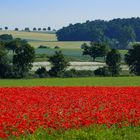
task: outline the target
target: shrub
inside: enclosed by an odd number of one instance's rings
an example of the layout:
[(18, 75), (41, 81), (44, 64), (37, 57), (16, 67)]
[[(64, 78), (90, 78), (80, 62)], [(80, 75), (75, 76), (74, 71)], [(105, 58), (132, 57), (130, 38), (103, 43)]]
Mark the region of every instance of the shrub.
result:
[(72, 69), (67, 71), (66, 70), (63, 74), (63, 77), (93, 77), (94, 76), (94, 72), (89, 70), (78, 70)]
[(111, 75), (108, 68), (106, 67), (102, 67), (104, 68), (98, 68), (98, 69), (94, 71), (95, 76), (110, 76)]
[(115, 49), (112, 49), (107, 55), (106, 59), (106, 63), (108, 67), (108, 69), (110, 72), (112, 76), (119, 76), (120, 75), (121, 67), (120, 69), (121, 61), (121, 55), (119, 51)]
[(136, 74), (134, 75), (140, 76), (140, 44), (138, 43), (139, 44), (134, 44), (132, 48), (132, 50), (131, 48), (125, 56), (125, 60), (126, 62), (129, 66), (130, 72)]
[(42, 49), (46, 48), (44, 49), (49, 49), (50, 47), (42, 45), (41, 44), (38, 48)]
[(4, 35), (0, 35), (0, 41), (8, 42), (13, 40), (13, 36), (8, 34), (2, 34)]
[(60, 49), (60, 47), (59, 46), (55, 46), (54, 49)]
[(41, 78), (48, 77), (48, 72), (47, 74), (46, 68), (42, 67), (40, 68), (38, 68), (35, 73), (36, 74)]
[(49, 62), (51, 63), (52, 67), (50, 71), (49, 70), (49, 75), (53, 77), (61, 77), (62, 74), (63, 76), (63, 74), (66, 70), (66, 69), (69, 65), (69, 63), (66, 59), (62, 52), (60, 51), (56, 51), (55, 54), (49, 57)]

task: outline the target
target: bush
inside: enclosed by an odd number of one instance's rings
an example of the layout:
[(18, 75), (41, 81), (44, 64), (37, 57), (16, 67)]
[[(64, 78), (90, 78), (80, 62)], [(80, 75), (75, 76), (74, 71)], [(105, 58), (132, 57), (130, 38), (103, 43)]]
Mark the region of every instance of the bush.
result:
[(4, 35), (0, 35), (0, 41), (8, 42), (13, 40), (13, 36), (8, 34), (2, 34)]
[(60, 49), (60, 47), (59, 46), (55, 46), (54, 49)]
[(63, 77), (93, 77), (94, 76), (94, 72), (89, 70), (78, 70), (72, 69), (67, 71), (66, 70), (63, 74)]
[(130, 72), (138, 76), (140, 76), (140, 44), (138, 43), (137, 43), (133, 45), (131, 50), (130, 48), (128, 52), (125, 56), (125, 60), (128, 66), (129, 66)]
[(37, 48), (44, 49), (49, 49), (50, 47), (42, 45), (41, 45)]
[(119, 76), (120, 75), (121, 67), (120, 69), (121, 61), (121, 55), (119, 51), (115, 49), (113, 49), (107, 54), (106, 59), (106, 63), (108, 67), (108, 69), (111, 74), (111, 76)]
[(40, 68), (38, 68), (35, 73), (37, 75), (41, 78), (49, 77), (48, 76), (48, 72), (47, 74), (46, 68), (42, 67)]
[(62, 52), (60, 51), (56, 51), (54, 55), (50, 56), (49, 59), (48, 59), (52, 66), (52, 67), (49, 72), (49, 75), (52, 77), (61, 77), (66, 70), (66, 69), (69, 65), (69, 63), (66, 59)]
[(98, 69), (94, 71), (95, 76), (110, 76), (111, 75), (108, 68), (106, 67), (102, 67), (104, 68), (98, 68)]

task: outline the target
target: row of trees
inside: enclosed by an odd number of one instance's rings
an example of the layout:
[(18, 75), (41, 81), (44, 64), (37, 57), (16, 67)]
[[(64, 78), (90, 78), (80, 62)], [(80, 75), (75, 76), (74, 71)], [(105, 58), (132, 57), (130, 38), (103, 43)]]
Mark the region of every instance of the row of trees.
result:
[[(32, 67), (32, 63), (34, 62), (35, 56), (35, 52), (34, 48), (29, 45), (26, 41), (18, 38), (14, 39), (11, 35), (1, 35), (0, 38), (0, 78), (22, 78), (28, 75)], [(103, 57), (106, 63), (106, 66), (102, 68), (97, 69), (94, 73), (96, 74), (94, 75), (107, 76), (117, 76), (120, 74), (121, 68), (120, 69), (121, 63), (121, 56), (118, 50), (114, 49), (110, 49), (106, 44), (95, 43), (91, 42), (88, 46), (85, 42), (82, 46), (83, 51), (83, 55), (88, 55), (92, 57), (94, 62), (97, 57)], [(68, 71), (66, 71), (68, 66), (69, 66), (69, 63), (65, 58), (61, 51), (57, 52), (53, 55), (48, 57), (49, 62), (52, 64), (51, 70), (47, 72), (45, 68), (41, 68), (36, 71), (36, 74), (45, 73), (49, 75), (51, 77), (58, 77), (63, 76), (66, 74), (68, 76), (73, 75), (75, 74), (79, 76), (82, 75), (82, 74), (74, 70)], [(139, 45), (138, 43), (133, 45), (133, 46), (128, 52), (125, 56), (125, 60), (126, 64), (128, 64), (130, 68), (130, 72), (135, 74), (136, 75), (140, 75), (140, 43)], [(87, 72), (85, 73), (89, 75), (88, 76), (92, 75), (92, 72)]]
[(139, 41), (140, 41), (140, 18), (131, 18), (129, 19), (114, 19), (109, 21), (99, 20), (91, 21), (87, 21), (84, 23), (71, 24), (67, 27), (63, 27), (63, 28), (57, 31), (57, 37), (59, 41), (87, 41), (98, 42), (103, 43), (104, 42), (108, 43), (110, 47), (118, 49), (128, 49), (128, 45), (130, 42)]
[[(83, 53), (83, 55), (88, 55), (92, 57), (94, 62), (97, 56), (98, 57), (104, 57), (106, 65), (106, 66), (100, 68), (94, 71), (77, 71), (73, 69), (71, 70), (67, 70), (67, 68), (70, 64), (69, 63), (64, 56), (61, 51), (55, 52), (55, 54), (49, 57), (48, 61), (51, 63), (52, 67), (47, 73), (46, 69), (44, 67), (40, 68), (36, 71), (36, 74), (40, 76), (38, 77), (43, 77), (47, 76), (52, 77), (71, 77), (90, 76), (96, 75), (99, 76), (119, 76), (121, 71), (121, 56), (120, 52), (116, 49), (108, 49), (108, 46), (107, 46), (103, 44), (91, 43), (89, 47), (87, 44), (83, 44), (84, 48)], [(136, 75), (140, 76), (140, 44), (135, 44), (128, 52), (125, 56), (125, 61), (128, 66), (129, 64), (130, 70), (130, 72)], [(91, 55), (92, 53), (96, 55)], [(97, 54), (94, 53), (97, 52)]]
[[(120, 74), (121, 68), (120, 69), (121, 64), (121, 60), (122, 60), (120, 52), (116, 49), (111, 49), (111, 51), (107, 44), (93, 43), (92, 41), (88, 46), (85, 42), (82, 46), (83, 51), (83, 55), (88, 55), (92, 57), (94, 62), (97, 57), (104, 57), (107, 66), (103, 67), (105, 68), (100, 68), (97, 70), (95, 72), (96, 75), (101, 75), (106, 76), (104, 75), (118, 76)], [(128, 66), (129, 64), (130, 72), (135, 74), (136, 75), (140, 75), (140, 45), (139, 43), (135, 43), (125, 56), (125, 61)]]
[[(38, 28), (34, 27), (32, 30), (33, 31), (51, 31), (52, 30), (51, 27), (43, 28)], [(31, 31), (31, 29), (28, 27), (27, 27), (23, 30), (27, 31)], [(21, 30), (20, 29), (16, 27), (14, 30), (17, 31)], [(5, 28), (4, 26), (5, 31), (6, 30), (10, 29), (6, 26)], [(0, 30), (4, 30), (2, 29), (4, 28), (0, 28)], [(54, 28), (53, 31), (56, 31)]]
[[(51, 27), (45, 28), (37, 28), (35, 27), (31, 30), (36, 31), (51, 31), (51, 29), (52, 31)], [(29, 27), (27, 27), (23, 30), (27, 31), (31, 31)], [(15, 28), (16, 32), (18, 29), (19, 28)], [(53, 30), (54, 32), (55, 30), (56, 29)]]

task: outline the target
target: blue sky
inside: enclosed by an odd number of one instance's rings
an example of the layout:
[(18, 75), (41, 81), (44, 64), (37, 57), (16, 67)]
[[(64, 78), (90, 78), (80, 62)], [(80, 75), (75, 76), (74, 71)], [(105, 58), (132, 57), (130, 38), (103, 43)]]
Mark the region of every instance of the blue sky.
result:
[(117, 18), (140, 17), (140, 0), (0, 0), (0, 27), (7, 26), (11, 28), (17, 27), (21, 28), (28, 27), (32, 28), (35, 27), (46, 27), (50, 26), (57, 29), (61, 28), (62, 26), (66, 26), (71, 23), (84, 22), (87, 20), (103, 19), (106, 20)]

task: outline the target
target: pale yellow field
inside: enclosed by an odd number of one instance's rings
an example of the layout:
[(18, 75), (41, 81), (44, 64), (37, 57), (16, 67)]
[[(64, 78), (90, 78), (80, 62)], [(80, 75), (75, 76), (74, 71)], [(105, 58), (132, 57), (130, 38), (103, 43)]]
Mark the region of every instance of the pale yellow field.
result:
[(81, 45), (86, 42), (84, 41), (62, 41), (64, 42), (57, 41), (57, 39), (56, 34), (41, 32), (33, 32), (17, 31), (0, 31), (0, 35), (3, 34), (9, 34), (13, 35), (14, 38), (19, 38), (26, 39), (32, 46), (36, 48), (40, 46), (40, 45), (44, 45), (49, 47), (51, 48), (55, 48), (53, 47), (58, 46), (62, 48), (63, 49), (80, 49)]
[(36, 48), (41, 45), (43, 45), (47, 46), (51, 48), (55, 48), (53, 47), (58, 46), (63, 49), (80, 49), (81, 45), (86, 42), (82, 41), (67, 41), (61, 42), (57, 41), (53, 42), (46, 41), (48, 42), (39, 41), (37, 42), (33, 41), (29, 41), (30, 44)]
[(3, 34), (9, 34), (13, 35), (14, 38), (20, 38), (29, 40), (40, 41), (57, 41), (56, 34), (51, 34), (43, 32), (42, 33), (40, 32), (31, 32), (17, 31), (0, 31), (0, 35)]

